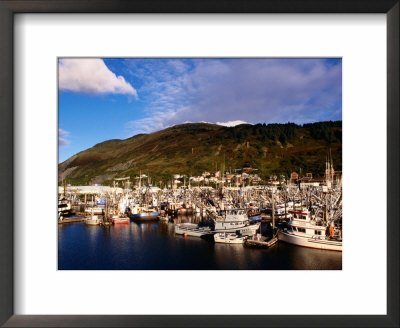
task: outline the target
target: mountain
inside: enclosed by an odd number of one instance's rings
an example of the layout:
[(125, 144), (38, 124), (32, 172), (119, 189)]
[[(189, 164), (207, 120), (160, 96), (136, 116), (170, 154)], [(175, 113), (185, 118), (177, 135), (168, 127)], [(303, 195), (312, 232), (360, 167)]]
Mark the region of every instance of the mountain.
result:
[(261, 179), (273, 174), (284, 174), (288, 176), (292, 171), (304, 174), (309, 171), (315, 176), (323, 176), (325, 168), (325, 159), (331, 151), (335, 170), (342, 170), (342, 121), (330, 121), (299, 125), (292, 123), (282, 124), (244, 124), (233, 127), (228, 127), (205, 123), (191, 123), (178, 125), (150, 134), (139, 134), (124, 140), (117, 139), (105, 141), (75, 155), (59, 164), (59, 182), (64, 181), (73, 185), (84, 185), (98, 183), (111, 184), (114, 177), (138, 176), (140, 171), (158, 181), (170, 181), (173, 174), (200, 175), (203, 171), (214, 172), (221, 169), (224, 162), (226, 171), (246, 167), (257, 168)]

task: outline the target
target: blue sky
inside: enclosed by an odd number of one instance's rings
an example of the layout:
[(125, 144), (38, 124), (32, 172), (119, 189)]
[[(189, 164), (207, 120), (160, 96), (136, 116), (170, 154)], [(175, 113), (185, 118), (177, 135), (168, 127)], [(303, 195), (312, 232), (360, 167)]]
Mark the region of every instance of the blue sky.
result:
[(299, 124), (318, 121), (342, 119), (342, 59), (231, 59), (135, 59), (67, 58), (59, 60), (59, 162), (63, 161), (75, 154), (105, 140), (114, 139), (124, 139), (140, 133), (150, 133), (178, 124), (188, 122), (207, 122), (230, 126), (241, 123), (279, 123), (294, 122)]

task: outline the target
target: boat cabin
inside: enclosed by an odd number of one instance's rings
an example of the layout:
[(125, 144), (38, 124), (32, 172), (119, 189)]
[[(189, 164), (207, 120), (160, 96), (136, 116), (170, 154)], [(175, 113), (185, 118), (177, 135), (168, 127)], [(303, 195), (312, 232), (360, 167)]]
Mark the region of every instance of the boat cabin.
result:
[(215, 230), (222, 230), (235, 229), (240, 228), (246, 226), (249, 222), (248, 216), (247, 215), (247, 211), (244, 209), (235, 208), (237, 209), (228, 209), (221, 211), (219, 216), (216, 218), (215, 223)]
[(299, 211), (289, 211), (293, 216), (290, 222), (290, 225), (294, 234), (298, 235), (302, 235), (306, 237), (320, 239), (325, 239), (326, 233), (326, 227), (319, 222), (312, 220), (309, 212), (307, 211), (297, 212)]
[(293, 216), (293, 220), (301, 220), (303, 222), (309, 222), (311, 219), (310, 213), (307, 211), (302, 212), (296, 211), (290, 211), (289, 214), (290, 212)]

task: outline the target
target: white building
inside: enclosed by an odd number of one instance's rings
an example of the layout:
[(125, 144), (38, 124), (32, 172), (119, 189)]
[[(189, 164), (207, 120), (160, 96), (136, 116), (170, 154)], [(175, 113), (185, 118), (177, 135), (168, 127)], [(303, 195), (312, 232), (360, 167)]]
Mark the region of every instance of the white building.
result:
[[(103, 186), (97, 185), (93, 185), (95, 186), (69, 186), (65, 188), (65, 192), (67, 193), (84, 194), (100, 194), (111, 193), (122, 194), (124, 191), (124, 189), (116, 187)], [(64, 193), (64, 189), (63, 185), (58, 187), (58, 191), (59, 195)]]

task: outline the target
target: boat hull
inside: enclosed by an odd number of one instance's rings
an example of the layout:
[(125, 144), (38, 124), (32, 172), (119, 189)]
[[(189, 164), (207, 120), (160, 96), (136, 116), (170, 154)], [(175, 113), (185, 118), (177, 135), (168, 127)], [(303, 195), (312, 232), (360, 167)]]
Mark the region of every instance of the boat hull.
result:
[(85, 224), (88, 225), (98, 225), (102, 224), (103, 220), (103, 218), (99, 216), (95, 215), (93, 215), (89, 217), (85, 220)]
[(305, 236), (301, 236), (281, 231), (278, 231), (278, 237), (279, 241), (281, 241), (292, 244), (304, 247), (319, 249), (324, 250), (335, 251), (342, 252), (342, 242), (338, 241), (322, 239), (317, 239)]
[(112, 219), (112, 223), (115, 224), (129, 224), (129, 218), (119, 218), (115, 219)]
[(101, 223), (101, 221), (99, 220), (93, 220), (87, 219), (89, 220), (85, 220), (85, 224), (88, 225), (100, 225)]
[(150, 213), (146, 213), (132, 214), (131, 213), (130, 218), (136, 221), (148, 221), (157, 220), (159, 215), (158, 212), (152, 212)]
[(180, 225), (176, 225), (175, 228), (175, 234), (179, 234), (184, 235), (198, 237), (203, 237), (203, 236), (212, 234), (212, 231), (208, 228), (201, 228), (189, 226)]

